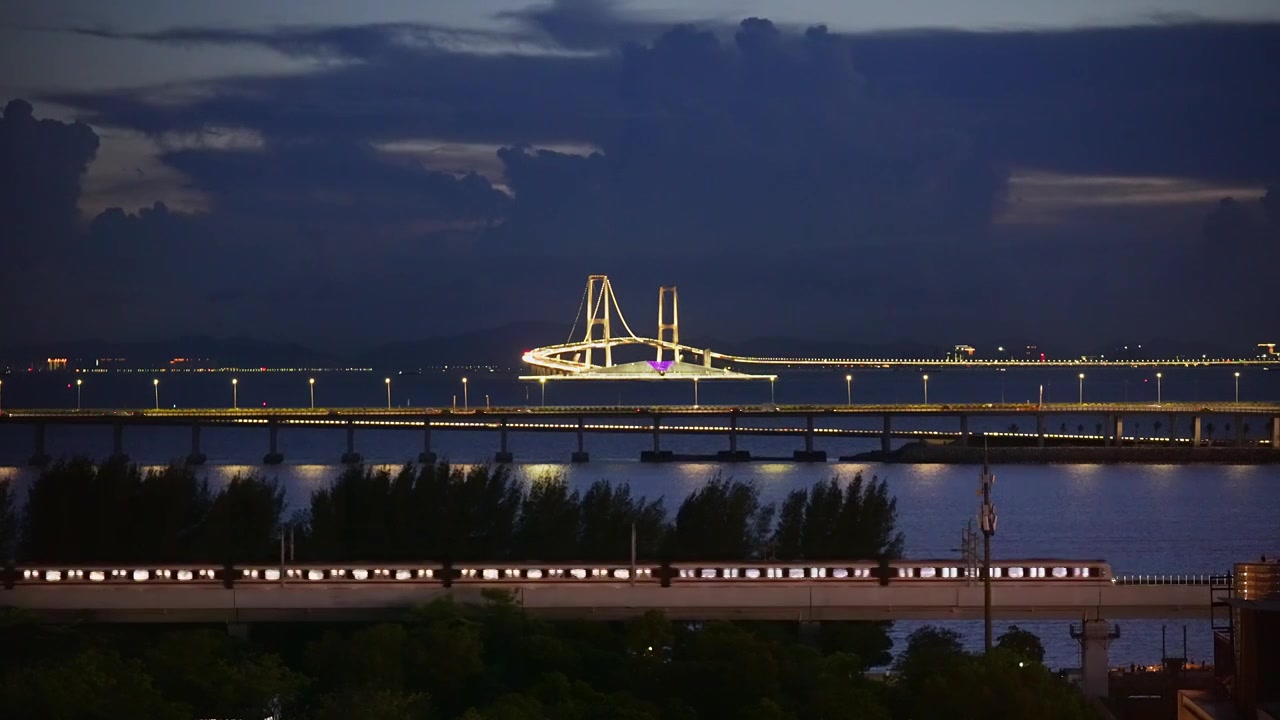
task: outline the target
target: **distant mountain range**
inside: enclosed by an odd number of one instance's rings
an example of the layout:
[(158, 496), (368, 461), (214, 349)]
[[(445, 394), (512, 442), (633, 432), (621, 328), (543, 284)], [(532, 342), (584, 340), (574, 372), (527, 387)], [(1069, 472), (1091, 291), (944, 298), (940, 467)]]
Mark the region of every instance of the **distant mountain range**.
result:
[[(99, 340), (38, 344), (14, 348), (0, 348), (0, 363), (13, 367), (46, 366), (46, 358), (59, 357), (90, 364), (96, 358), (125, 358), (132, 367), (166, 365), (174, 358), (202, 359), (217, 367), (369, 367), (403, 370), (442, 365), (489, 365), (517, 367), (522, 352), (537, 346), (565, 342), (565, 327), (559, 323), (521, 322), (494, 328), (420, 340), (388, 343), (350, 354), (327, 353), (295, 343), (274, 342), (242, 337), (222, 338), (195, 336), (144, 342), (114, 342)], [(881, 344), (870, 344), (838, 340), (773, 336), (738, 341), (709, 338), (694, 341), (695, 345), (738, 355), (803, 357), (896, 358), (942, 358), (955, 344), (932, 344), (909, 341)], [(1245, 356), (1254, 354), (1251, 346), (1223, 350), (1182, 340), (1153, 342), (1130, 346), (1129, 357), (1223, 355)], [(1073, 351), (1065, 347), (1040, 345), (1036, 349), (1051, 358), (1103, 355), (1123, 358), (1123, 344)], [(978, 357), (995, 357), (995, 348), (1002, 344), (1011, 356), (1021, 356), (1034, 341), (1008, 340), (976, 344)]]

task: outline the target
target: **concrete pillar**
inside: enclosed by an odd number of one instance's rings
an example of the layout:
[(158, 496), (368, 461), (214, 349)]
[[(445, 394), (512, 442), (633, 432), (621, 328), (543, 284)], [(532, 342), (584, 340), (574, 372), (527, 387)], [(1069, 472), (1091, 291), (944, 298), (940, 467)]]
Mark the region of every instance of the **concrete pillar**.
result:
[(809, 414), (806, 418), (805, 449), (805, 452), (809, 453), (813, 453), (814, 427), (814, 417)]
[(641, 451), (641, 462), (663, 462), (673, 460), (673, 453), (670, 451), (662, 451), (660, 445), (660, 415), (652, 415), (652, 429), (653, 449), (650, 451)]
[(500, 449), (495, 455), (495, 463), (509, 463), (513, 462), (513, 455), (508, 449), (507, 420), (504, 418), (499, 420)]
[(351, 420), (346, 423), (346, 451), (341, 458), (341, 462), (345, 464), (356, 464), (362, 461), (361, 455), (355, 451), (354, 445), (355, 431), (354, 424)]
[(1176, 430), (1177, 426), (1177, 414), (1170, 414), (1168, 418), (1169, 435), (1168, 444), (1171, 446), (1177, 446), (1177, 434)]
[(437, 454), (432, 451), (431, 434), (431, 419), (428, 417), (424, 419), (423, 444), (423, 449), (418, 458), (420, 464), (435, 464), (437, 460)]
[(968, 446), (969, 439), (968, 420), (968, 416), (964, 414), (959, 415), (960, 425), (960, 434), (958, 440), (958, 445), (964, 447)]
[(729, 447), (731, 453), (735, 453), (737, 450), (737, 415), (731, 415), (730, 418)]
[(661, 452), (660, 443), (660, 416), (654, 415), (652, 419), (652, 450), (655, 454)]
[(883, 418), (882, 445), (881, 449), (883, 453), (887, 453), (891, 452), (891, 415), (884, 415)]
[(1201, 443), (1202, 431), (1202, 420), (1201, 416), (1197, 415), (1193, 419), (1193, 447), (1199, 447)]
[(814, 431), (814, 415), (806, 415), (805, 448), (803, 451), (793, 451), (793, 460), (804, 462), (825, 462), (827, 458), (825, 451), (818, 451), (813, 449)]
[(1108, 649), (1112, 641), (1120, 636), (1119, 628), (1102, 619), (1090, 619), (1084, 621), (1080, 629), (1071, 628), (1071, 634), (1082, 646), (1081, 690), (1087, 698), (1106, 698), (1109, 693), (1109, 668)]
[(201, 427), (197, 424), (191, 425), (191, 450), (186, 459), (186, 464), (191, 465), (197, 465), (204, 464), (207, 458), (205, 454), (201, 451), (200, 442)]
[(577, 420), (577, 451), (571, 454), (571, 461), (575, 463), (582, 463), (589, 462), (589, 454), (585, 449), (585, 442), (584, 419), (580, 417)]
[(1270, 445), (1273, 450), (1280, 450), (1280, 417), (1273, 417), (1271, 424), (1271, 432)]
[(1040, 449), (1045, 447), (1045, 418), (1042, 413), (1038, 413), (1036, 417), (1037, 437), (1037, 445)]
[(1235, 421), (1236, 431), (1236, 446), (1242, 448), (1246, 446), (1245, 427), (1245, 417), (1241, 415), (1236, 417)]
[(1123, 447), (1124, 421), (1122, 416), (1114, 416), (1114, 434), (1116, 447)]
[(703, 363), (704, 367), (711, 368), (711, 352), (709, 349), (705, 349), (703, 353)]
[(123, 449), (123, 439), (124, 423), (114, 423), (112, 427), (112, 436), (113, 448), (110, 458), (115, 461), (127, 462), (130, 459)]
[(263, 463), (267, 465), (273, 465), (283, 463), (283, 456), (278, 450), (278, 421), (274, 419), (268, 419), (269, 443), (269, 450), (263, 459)]
[(34, 428), (34, 450), (33, 454), (29, 460), (29, 464), (33, 466), (45, 466), (50, 462), (51, 458), (46, 452), (45, 445), (45, 423), (37, 423)]

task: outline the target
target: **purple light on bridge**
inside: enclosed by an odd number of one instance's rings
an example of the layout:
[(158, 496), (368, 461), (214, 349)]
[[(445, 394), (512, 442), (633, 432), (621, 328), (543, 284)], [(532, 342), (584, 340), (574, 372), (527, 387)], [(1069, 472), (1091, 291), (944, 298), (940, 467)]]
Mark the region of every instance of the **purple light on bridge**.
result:
[(671, 367), (674, 363), (674, 361), (647, 361), (650, 366), (660, 374), (665, 374)]

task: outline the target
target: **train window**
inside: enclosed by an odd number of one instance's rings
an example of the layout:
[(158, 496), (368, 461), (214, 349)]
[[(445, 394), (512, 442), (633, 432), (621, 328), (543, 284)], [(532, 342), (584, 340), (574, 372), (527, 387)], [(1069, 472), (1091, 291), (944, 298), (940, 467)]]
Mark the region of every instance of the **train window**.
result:
[(787, 572), (787, 577), (791, 579), (803, 579), (805, 576), (805, 572), (803, 568), (790, 568)]
[(395, 580), (406, 580), (411, 578), (411, 573), (409, 570), (399, 569), (395, 571)]
[(89, 575), (90, 581), (96, 582), (100, 582), (105, 580), (105, 573), (102, 571), (91, 571)]
[(132, 579), (139, 582), (148, 580), (150, 576), (149, 571), (145, 570), (134, 570), (132, 574)]
[(429, 578), (434, 577), (434, 571), (429, 569), (419, 569), (416, 575), (420, 578), (424, 577)]
[(541, 570), (535, 568), (527, 571), (526, 576), (529, 579), (537, 580), (542, 578), (543, 574)]
[(369, 575), (368, 571), (364, 569), (353, 569), (351, 572), (352, 578), (356, 580), (361, 581), (368, 579)]
[(836, 568), (832, 570), (832, 577), (839, 579), (846, 579), (849, 575), (848, 570), (841, 568)]
[(570, 576), (576, 579), (585, 579), (587, 576), (586, 570), (576, 568), (569, 571)]
[[(307, 570), (307, 580), (316, 581), (324, 579), (324, 574), (322, 570)], [(279, 574), (272, 570), (267, 570), (264, 574), (265, 579), (272, 580), (277, 579), (271, 576), (274, 573)]]
[(991, 569), (991, 574), (993, 578), (998, 578), (1002, 577), (1003, 568), (995, 567)]
[(935, 568), (932, 567), (920, 568), (920, 578), (934, 578), (937, 573)]
[(627, 569), (616, 569), (613, 574), (615, 578), (622, 579), (630, 579), (630, 571)]
[(1023, 568), (1019, 567), (1011, 567), (1007, 569), (1008, 573), (1008, 577), (1016, 579), (1023, 577)]
[(1046, 575), (1045, 568), (1041, 567), (1037, 567), (1035, 568), (1031, 568), (1031, 573), (1032, 577), (1039, 578), (1044, 578)]
[(770, 578), (780, 578), (784, 577), (784, 572), (782, 568), (767, 568), (767, 576)]
[(180, 581), (189, 581), (193, 579), (193, 573), (188, 570), (180, 570), (177, 574), (177, 579)]
[(1058, 578), (1063, 578), (1068, 577), (1068, 572), (1067, 568), (1063, 567), (1056, 567), (1052, 569), (1052, 573), (1053, 577)]
[(487, 580), (494, 580), (498, 579), (499, 575), (498, 570), (490, 568), (486, 568), (481, 571), (482, 579)]
[(51, 582), (56, 582), (62, 580), (62, 572), (55, 570), (51, 570), (45, 572), (45, 580)]
[(912, 576), (912, 568), (896, 568), (897, 576), (900, 577), (906, 577), (908, 578)]
[(699, 576), (703, 579), (711, 579), (716, 578), (717, 574), (715, 569), (700, 569)]
[(751, 579), (758, 579), (760, 576), (760, 570), (757, 568), (749, 568), (744, 570), (744, 577)]

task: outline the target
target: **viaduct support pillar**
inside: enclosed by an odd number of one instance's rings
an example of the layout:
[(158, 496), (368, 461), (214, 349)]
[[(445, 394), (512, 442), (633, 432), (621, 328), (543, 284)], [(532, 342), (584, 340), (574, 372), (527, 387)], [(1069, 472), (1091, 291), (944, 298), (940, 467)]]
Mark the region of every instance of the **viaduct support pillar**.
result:
[(717, 460), (723, 462), (743, 462), (751, 460), (749, 451), (739, 451), (737, 443), (737, 427), (738, 417), (736, 413), (730, 414), (729, 421), (730, 426), (729, 433), (729, 451), (721, 451), (717, 453)]
[(278, 450), (278, 421), (274, 419), (268, 420), (269, 442), (269, 450), (262, 460), (265, 465), (276, 465), (283, 462), (283, 456)]
[(1199, 414), (1193, 417), (1193, 447), (1197, 448), (1201, 445), (1202, 429), (1202, 418)]
[(883, 428), (881, 440), (881, 452), (887, 454), (891, 452), (891, 416), (887, 414), (883, 416)]
[(45, 449), (45, 439), (46, 427), (44, 423), (37, 423), (34, 428), (34, 450), (33, 454), (29, 460), (29, 465), (43, 467), (49, 463), (51, 459)]
[(1270, 445), (1273, 450), (1280, 450), (1280, 417), (1273, 417), (1271, 424), (1271, 430)]
[(341, 458), (341, 462), (345, 464), (357, 464), (363, 461), (360, 454), (355, 451), (354, 444), (355, 430), (353, 421), (346, 422), (346, 451)]
[(805, 448), (803, 451), (793, 451), (793, 460), (804, 462), (826, 462), (827, 456), (825, 451), (815, 451), (813, 448), (814, 432), (814, 415), (806, 415)]
[(1171, 446), (1176, 446), (1177, 442), (1176, 438), (1177, 434), (1176, 430), (1177, 426), (1177, 414), (1170, 414), (1168, 420), (1169, 433), (1168, 444)]
[(112, 437), (113, 447), (111, 456), (109, 457), (109, 461), (120, 462), (128, 462), (129, 458), (123, 449), (123, 435), (124, 427), (123, 423), (115, 423), (112, 427)]
[(1109, 693), (1109, 670), (1108, 649), (1112, 641), (1120, 636), (1119, 628), (1102, 619), (1086, 619), (1079, 630), (1073, 625), (1070, 630), (1072, 637), (1078, 640), (1082, 648), (1081, 684), (1084, 695), (1089, 698), (1106, 698)]
[(437, 461), (437, 454), (432, 451), (431, 434), (431, 422), (430, 417), (425, 417), (423, 424), (424, 428), (423, 435), (423, 449), (418, 458), (419, 463), (424, 465), (429, 464), (434, 465)]
[(507, 420), (504, 418), (499, 421), (500, 449), (495, 455), (494, 461), (497, 463), (509, 463), (513, 462), (513, 454), (508, 449), (508, 441)]
[(1041, 448), (1045, 448), (1045, 419), (1043, 414), (1037, 414), (1036, 420), (1037, 430), (1037, 447)]
[(186, 464), (191, 465), (200, 465), (205, 463), (207, 459), (206, 455), (201, 451), (200, 442), (201, 427), (197, 424), (191, 425), (191, 450), (186, 459)]
[(959, 415), (960, 425), (960, 432), (957, 444), (962, 447), (967, 447), (969, 443), (968, 416), (964, 414)]
[(577, 451), (573, 452), (570, 460), (574, 463), (584, 463), (589, 462), (589, 454), (585, 449), (585, 444), (584, 419), (580, 417), (577, 420), (577, 427), (576, 431), (577, 439)]
[(1236, 445), (1238, 448), (1242, 448), (1246, 446), (1245, 425), (1245, 417), (1241, 415), (1236, 417)]
[(1114, 431), (1115, 443), (1117, 447), (1123, 447), (1124, 443), (1123, 437), (1124, 429), (1124, 422), (1122, 416), (1114, 416)]
[(673, 460), (673, 453), (670, 451), (663, 451), (660, 447), (660, 416), (654, 415), (652, 418), (652, 437), (653, 449), (649, 451), (642, 451), (640, 458), (641, 462), (664, 462)]

